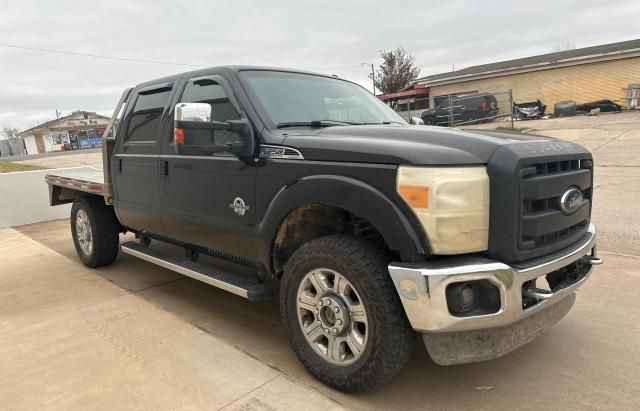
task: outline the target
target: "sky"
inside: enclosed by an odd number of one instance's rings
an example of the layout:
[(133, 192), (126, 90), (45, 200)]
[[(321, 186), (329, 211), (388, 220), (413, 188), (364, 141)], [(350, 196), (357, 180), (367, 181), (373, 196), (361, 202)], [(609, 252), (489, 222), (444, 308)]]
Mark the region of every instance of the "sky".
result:
[[(434, 1), (290, 0), (249, 1), (163, 0), (96, 1), (0, 0), (0, 126), (25, 129), (54, 118), (56, 109), (64, 115), (76, 110), (85, 110), (110, 115), (123, 89), (151, 79), (202, 67), (230, 64), (249, 64), (296, 68), (337, 75), (356, 82), (371, 90), (370, 67), (360, 63), (381, 64), (380, 51), (402, 46), (414, 55), (422, 76), (485, 63), (547, 53), (560, 43), (570, 43), (578, 48), (639, 38), (640, 2), (636, 0), (596, 1), (587, 0), (571, 1)], [(103, 59), (6, 47), (15, 46), (151, 61), (156, 63)]]

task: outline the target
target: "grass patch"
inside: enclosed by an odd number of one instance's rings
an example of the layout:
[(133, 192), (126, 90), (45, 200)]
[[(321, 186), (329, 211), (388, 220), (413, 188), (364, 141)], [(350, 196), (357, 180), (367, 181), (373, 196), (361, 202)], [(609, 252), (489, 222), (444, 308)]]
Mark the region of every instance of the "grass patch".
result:
[(500, 126), (495, 129), (497, 131), (498, 131), (521, 133), (522, 133), (530, 128), (527, 127), (513, 127), (513, 128), (505, 126)]
[(45, 168), (36, 166), (24, 164), (19, 164), (8, 162), (0, 162), (0, 173), (7, 173), (25, 171), (41, 170)]

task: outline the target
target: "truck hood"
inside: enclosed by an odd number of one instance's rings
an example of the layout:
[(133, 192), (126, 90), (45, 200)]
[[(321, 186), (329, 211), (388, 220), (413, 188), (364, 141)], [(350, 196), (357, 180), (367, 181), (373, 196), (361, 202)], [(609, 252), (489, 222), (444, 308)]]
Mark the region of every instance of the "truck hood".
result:
[(466, 131), (455, 129), (431, 126), (385, 125), (365, 126), (337, 126), (325, 128), (318, 131), (306, 129), (287, 129), (283, 144), (298, 149), (307, 160), (357, 162), (388, 164), (443, 165), (486, 164), (494, 151), (502, 145), (557, 141), (552, 138), (519, 134), (480, 130)]

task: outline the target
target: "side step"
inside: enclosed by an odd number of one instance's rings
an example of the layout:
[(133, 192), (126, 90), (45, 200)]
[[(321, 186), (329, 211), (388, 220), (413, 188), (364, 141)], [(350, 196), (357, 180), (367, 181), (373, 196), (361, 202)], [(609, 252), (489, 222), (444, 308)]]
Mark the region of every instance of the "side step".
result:
[(222, 271), (218, 269), (184, 259), (164, 254), (134, 242), (128, 242), (121, 245), (122, 252), (149, 262), (224, 290), (252, 301), (258, 301), (268, 299), (271, 295), (271, 290), (263, 284)]

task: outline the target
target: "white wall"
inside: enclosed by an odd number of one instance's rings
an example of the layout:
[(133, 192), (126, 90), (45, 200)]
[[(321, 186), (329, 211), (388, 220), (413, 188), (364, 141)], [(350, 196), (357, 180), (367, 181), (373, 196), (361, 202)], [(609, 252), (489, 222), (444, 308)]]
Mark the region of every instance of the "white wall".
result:
[[(45, 170), (5, 173), (0, 174), (0, 220), (0, 228), (8, 227), (57, 219), (69, 218), (71, 205), (67, 204), (53, 207), (49, 206), (49, 190), (44, 178), (46, 174), (59, 172), (70, 169), (58, 169), (54, 170)], [(95, 168), (85, 167), (87, 171), (95, 172)], [(76, 166), (75, 170), (83, 170)]]
[(24, 137), (24, 140), (27, 151), (27, 154), (31, 155), (32, 154), (37, 154), (38, 152), (36, 143), (35, 138), (36, 137), (32, 135), (30, 136)]

